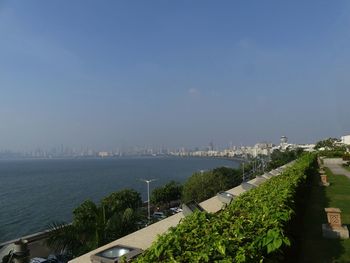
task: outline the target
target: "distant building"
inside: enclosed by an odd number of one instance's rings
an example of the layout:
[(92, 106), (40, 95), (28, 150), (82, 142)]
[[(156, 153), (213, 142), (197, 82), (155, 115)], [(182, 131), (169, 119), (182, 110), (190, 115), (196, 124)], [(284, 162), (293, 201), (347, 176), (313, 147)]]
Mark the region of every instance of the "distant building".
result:
[(288, 142), (288, 138), (285, 136), (281, 136), (280, 143), (280, 148), (281, 150), (285, 150), (287, 149), (289, 145)]
[(214, 144), (212, 140), (209, 144), (208, 150), (210, 151), (214, 151)]
[(312, 152), (316, 150), (314, 150), (315, 144), (299, 144), (295, 146), (297, 146), (297, 148), (300, 148), (307, 152)]
[(346, 135), (341, 137), (341, 141), (343, 144), (350, 145), (350, 135)]
[(251, 150), (251, 154), (253, 157), (257, 157), (259, 155), (269, 155), (272, 151), (272, 147), (273, 147), (272, 143), (269, 143), (263, 142), (261, 143), (257, 143)]
[(288, 138), (285, 136), (281, 136), (280, 142), (282, 143), (280, 144), (284, 144), (288, 143)]
[(109, 153), (104, 151), (100, 151), (102, 152), (98, 152), (98, 156), (102, 158), (104, 157), (108, 157), (109, 155)]

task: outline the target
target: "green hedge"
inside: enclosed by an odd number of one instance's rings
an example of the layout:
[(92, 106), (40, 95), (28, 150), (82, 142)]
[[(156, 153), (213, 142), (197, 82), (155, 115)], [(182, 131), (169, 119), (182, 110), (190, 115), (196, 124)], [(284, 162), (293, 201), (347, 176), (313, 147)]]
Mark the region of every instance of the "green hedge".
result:
[(307, 171), (316, 160), (316, 154), (305, 154), (280, 175), (269, 180), (262, 185), (241, 195), (224, 210), (217, 214), (201, 213), (197, 212), (186, 218), (176, 227), (172, 228), (165, 234), (160, 236), (156, 242), (141, 256), (135, 261), (140, 262), (212, 262), (216, 261), (225, 262), (263, 262), (267, 258), (271, 259), (279, 255), (283, 248), (290, 245), (290, 241), (286, 234), (286, 229), (292, 218), (294, 211), (295, 194), (298, 188), (306, 179)]

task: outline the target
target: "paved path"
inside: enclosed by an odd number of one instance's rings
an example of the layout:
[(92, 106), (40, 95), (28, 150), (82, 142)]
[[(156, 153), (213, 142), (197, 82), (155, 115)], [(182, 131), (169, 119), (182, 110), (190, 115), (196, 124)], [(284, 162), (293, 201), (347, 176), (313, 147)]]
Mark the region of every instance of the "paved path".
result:
[(334, 174), (339, 174), (347, 176), (350, 180), (350, 171), (349, 171), (342, 167), (342, 163), (343, 163), (342, 159), (324, 159), (324, 165), (329, 168), (332, 172)]

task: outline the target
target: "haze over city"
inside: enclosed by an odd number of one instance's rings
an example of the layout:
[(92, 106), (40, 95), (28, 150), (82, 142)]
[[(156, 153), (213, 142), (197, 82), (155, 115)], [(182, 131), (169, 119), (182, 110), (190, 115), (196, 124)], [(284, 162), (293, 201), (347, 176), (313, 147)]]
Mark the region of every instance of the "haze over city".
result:
[(346, 1), (257, 1), (253, 2), (241, 1), (116, 1), (8, 1), (0, 1), (0, 148), (18, 151), (42, 147), (66, 145), (73, 147), (82, 145), (99, 149), (127, 146), (150, 145), (173, 147), (181, 146), (192, 147), (205, 145), (212, 141), (217, 145), (240, 144), (253, 144), (260, 141), (278, 142), (281, 135), (287, 135), (291, 142), (308, 143), (330, 136), (338, 137), (350, 132), (349, 116), (350, 78), (350, 3)]

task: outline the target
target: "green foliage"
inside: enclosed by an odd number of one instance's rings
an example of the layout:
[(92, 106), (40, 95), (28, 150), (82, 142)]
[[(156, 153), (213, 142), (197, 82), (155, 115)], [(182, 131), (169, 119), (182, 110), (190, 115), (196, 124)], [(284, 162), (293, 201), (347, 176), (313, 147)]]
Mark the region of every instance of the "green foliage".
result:
[(340, 140), (336, 138), (329, 138), (318, 142), (315, 147), (315, 149), (319, 149), (321, 151), (319, 152), (320, 156), (322, 156), (330, 158), (342, 158), (344, 155), (347, 149), (345, 145), (340, 145), (337, 143), (341, 141)]
[(132, 189), (125, 189), (120, 191), (111, 194), (103, 199), (102, 198), (101, 205), (102, 205), (106, 207), (108, 211), (105, 212), (109, 213), (113, 213), (112, 214), (116, 212), (123, 211), (128, 208), (132, 208), (134, 211), (142, 205), (142, 201), (141, 197), (139, 193)]
[(343, 165), (343, 166), (345, 169), (350, 170), (350, 161), (348, 161), (344, 164)]
[(216, 214), (212, 214), (196, 212), (184, 219), (179, 225), (160, 237), (136, 262), (262, 262), (266, 260), (280, 260), (281, 251), (284, 247), (292, 245), (286, 234), (286, 227), (290, 222), (294, 212), (294, 199), (298, 187), (304, 183), (311, 167), (316, 161), (315, 154), (306, 154), (297, 161), (293, 166), (288, 168), (280, 175), (269, 180), (260, 186), (241, 195), (237, 198), (224, 210)]
[(345, 152), (345, 148), (343, 147), (337, 147), (331, 150), (327, 150), (321, 151), (319, 152), (320, 156), (330, 158), (341, 158), (343, 157)]
[(170, 182), (161, 187), (155, 188), (152, 192), (150, 199), (151, 199), (151, 203), (156, 205), (159, 206), (166, 205), (170, 206), (169, 205), (171, 201), (176, 201), (181, 199), (182, 189), (183, 188), (181, 184), (177, 182), (173, 181)]
[(197, 202), (200, 202), (213, 196), (220, 191), (226, 190), (238, 185), (242, 182), (242, 174), (241, 170), (224, 167), (220, 167), (210, 171), (194, 173), (185, 183), (183, 189), (183, 194), (182, 196), (183, 202), (187, 202), (193, 200)]
[(342, 157), (344, 161), (350, 161), (350, 153), (349, 152), (345, 152), (347, 153), (344, 153)]
[(54, 222), (49, 227), (51, 231), (47, 241), (48, 245), (58, 251), (66, 251), (73, 256), (78, 256), (101, 246), (138, 229), (136, 223), (139, 217), (137, 210), (141, 204), (141, 197), (136, 191), (127, 189), (122, 191), (113, 193), (107, 197), (103, 199), (99, 205), (89, 200), (85, 201), (73, 211), (73, 221), (70, 225), (63, 222)]
[(340, 140), (336, 138), (328, 138), (324, 140), (322, 140), (316, 143), (315, 148), (316, 149), (324, 148), (333, 149), (335, 146), (336, 142), (339, 142)]
[(268, 170), (271, 170), (281, 166), (296, 159), (301, 155), (303, 150), (301, 149), (298, 149), (294, 150), (288, 150), (286, 151), (274, 150), (270, 157), (271, 159), (268, 165)]
[(334, 175), (326, 166), (325, 170), (331, 187), (319, 187), (320, 178), (318, 172), (311, 176), (309, 186), (304, 190), (308, 192), (304, 194), (303, 193), (299, 209), (303, 212), (297, 215), (299, 225), (293, 229), (293, 236), (295, 240), (293, 259), (286, 262), (309, 262), (350, 263), (350, 239), (344, 240), (326, 239), (322, 237), (322, 233), (320, 226), (327, 221), (326, 214), (324, 210), (325, 207), (336, 207), (341, 209), (341, 213), (342, 223), (349, 226), (350, 222), (350, 180), (346, 176), (338, 174)]

